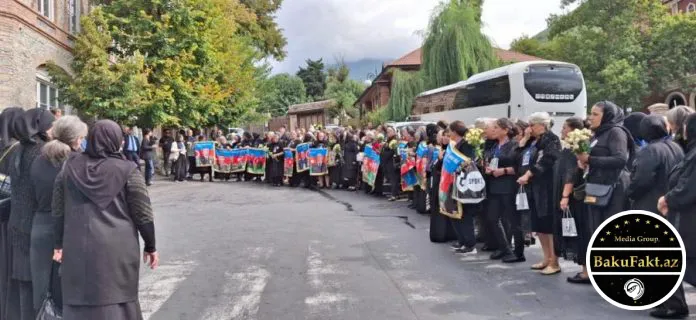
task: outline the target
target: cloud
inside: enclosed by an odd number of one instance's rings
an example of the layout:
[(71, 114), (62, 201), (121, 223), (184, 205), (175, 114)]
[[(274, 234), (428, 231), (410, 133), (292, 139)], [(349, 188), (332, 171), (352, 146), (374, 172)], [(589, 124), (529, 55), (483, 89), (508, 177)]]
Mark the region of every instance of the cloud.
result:
[[(284, 72), (295, 73), (307, 58), (315, 59), (323, 57), (326, 63), (333, 63), (336, 57), (343, 57), (347, 62), (367, 58), (395, 59), (420, 46), (422, 42), (422, 33), (427, 26), (430, 16), (440, 0), (285, 0), (277, 18), (288, 40), (287, 50), (288, 56), (283, 62), (273, 62), (274, 72)], [(560, 0), (536, 0), (532, 1), (506, 0), (485, 0), (483, 13), (484, 31), (498, 47), (507, 48), (510, 42), (524, 33), (533, 35), (543, 30), (546, 26), (545, 20), (549, 14), (560, 12)]]

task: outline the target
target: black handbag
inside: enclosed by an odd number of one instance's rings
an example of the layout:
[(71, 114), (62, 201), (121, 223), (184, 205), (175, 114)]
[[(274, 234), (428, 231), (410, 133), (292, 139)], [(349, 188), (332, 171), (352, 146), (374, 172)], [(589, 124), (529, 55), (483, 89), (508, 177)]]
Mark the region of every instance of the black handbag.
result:
[(575, 200), (578, 201), (584, 201), (584, 200), (586, 196), (585, 188), (586, 190), (586, 185), (587, 184), (583, 183), (581, 184), (573, 187), (572, 195)]
[(44, 298), (41, 306), (37, 314), (36, 320), (62, 320), (62, 308), (57, 304), (53, 298), (51, 293), (53, 289), (54, 268), (51, 266), (51, 272), (49, 280), (49, 284)]
[(585, 188), (585, 194), (584, 202), (587, 204), (599, 207), (606, 207), (609, 203), (612, 197), (615, 185), (606, 185), (602, 184), (586, 183)]

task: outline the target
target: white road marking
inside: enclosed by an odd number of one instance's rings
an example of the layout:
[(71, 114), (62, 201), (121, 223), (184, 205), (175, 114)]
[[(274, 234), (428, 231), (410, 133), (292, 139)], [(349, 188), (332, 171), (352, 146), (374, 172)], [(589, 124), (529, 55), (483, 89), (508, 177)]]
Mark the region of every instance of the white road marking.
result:
[(145, 320), (149, 319), (155, 312), (157, 312), (176, 290), (181, 282), (187, 278), (192, 272), (196, 265), (193, 261), (175, 261), (159, 266), (154, 272), (148, 272), (141, 276), (139, 292), (140, 300), (143, 316)]
[(497, 264), (493, 264), (485, 266), (485, 269), (512, 269), (512, 267), (507, 265)]
[[(310, 284), (318, 293), (305, 299), (305, 304), (309, 307), (312, 314), (316, 314), (328, 308), (339, 305), (341, 303), (354, 300), (345, 294), (339, 293), (341, 289), (341, 284), (335, 281), (331, 281), (328, 277), (336, 275), (343, 275), (347, 273), (339, 269), (337, 265), (326, 263), (323, 258), (317, 247), (320, 245), (320, 241), (314, 241), (309, 244), (308, 249), (309, 253), (307, 258), (308, 280)], [(333, 248), (333, 246), (327, 246), (328, 249)]]
[(504, 281), (498, 284), (498, 288), (501, 288), (506, 286), (519, 285), (525, 284), (528, 282), (524, 280), (507, 280), (509, 281)]
[(534, 296), (537, 294), (534, 292), (522, 292), (518, 293), (515, 293), (515, 296)]
[(206, 312), (202, 319), (208, 320), (229, 319), (256, 319), (260, 304), (262, 295), (270, 277), (270, 273), (265, 269), (258, 266), (250, 266), (247, 271), (238, 273), (225, 273), (226, 283), (224, 293), (224, 297), (232, 297), (231, 301), (219, 304)]

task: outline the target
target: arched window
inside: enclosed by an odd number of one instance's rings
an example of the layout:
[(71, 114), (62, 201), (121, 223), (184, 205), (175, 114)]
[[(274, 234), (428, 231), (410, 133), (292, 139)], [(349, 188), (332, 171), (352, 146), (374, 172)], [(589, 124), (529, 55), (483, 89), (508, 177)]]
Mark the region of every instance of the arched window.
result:
[(39, 108), (51, 109), (56, 108), (60, 108), (60, 104), (58, 100), (59, 93), (57, 88), (55, 86), (51, 81), (50, 77), (46, 68), (42, 66), (37, 69), (36, 76), (37, 104), (35, 105)]
[(694, 2), (690, 3), (689, 3), (686, 9), (686, 12), (696, 12), (696, 3), (692, 3)]
[(674, 92), (670, 94), (669, 94), (665, 102), (669, 107), (670, 109), (677, 106), (685, 105), (687, 104), (687, 100), (684, 94), (683, 94), (679, 92)]

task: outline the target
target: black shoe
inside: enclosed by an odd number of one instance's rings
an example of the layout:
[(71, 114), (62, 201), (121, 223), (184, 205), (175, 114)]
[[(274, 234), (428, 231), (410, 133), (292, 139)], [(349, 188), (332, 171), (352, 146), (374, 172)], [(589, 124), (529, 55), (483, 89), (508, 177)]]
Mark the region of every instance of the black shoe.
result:
[(465, 255), (472, 255), (477, 254), (477, 251), (475, 247), (473, 246), (469, 247), (465, 246), (463, 246), (460, 248), (455, 250), (455, 253)]
[(481, 251), (488, 252), (492, 252), (497, 251), (497, 248), (493, 248), (486, 245), (484, 245), (481, 249)]
[(582, 275), (582, 273), (578, 273), (574, 276), (570, 277), (567, 278), (567, 282), (575, 284), (590, 284), (591, 282), (589, 278)]
[(666, 308), (659, 308), (650, 312), (650, 316), (655, 318), (664, 319), (683, 319), (689, 316), (689, 314), (688, 310), (677, 310)]
[(526, 259), (524, 255), (517, 255), (513, 253), (511, 253), (502, 258), (502, 262), (507, 263), (513, 263), (526, 262)]
[(509, 253), (505, 251), (501, 250), (497, 250), (492, 254), (490, 255), (490, 259), (493, 260), (499, 260), (508, 255)]

